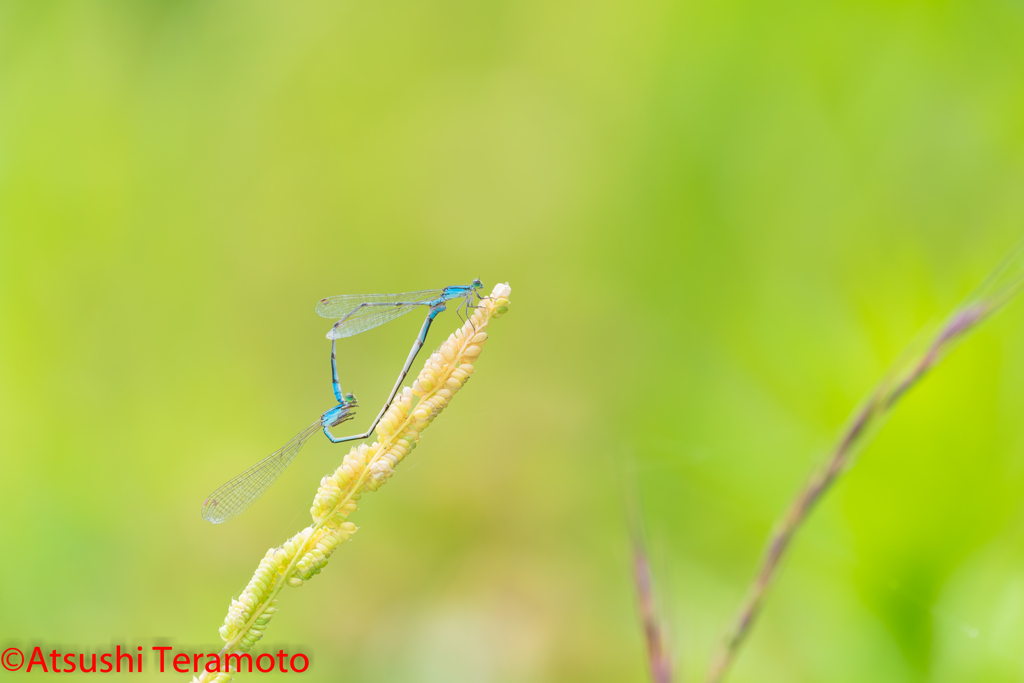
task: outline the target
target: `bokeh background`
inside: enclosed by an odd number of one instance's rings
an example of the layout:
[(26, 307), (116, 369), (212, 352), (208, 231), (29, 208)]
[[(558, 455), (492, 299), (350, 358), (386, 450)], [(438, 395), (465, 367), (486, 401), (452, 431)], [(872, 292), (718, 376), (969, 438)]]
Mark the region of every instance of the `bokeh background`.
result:
[[(312, 312), (323, 295), (430, 288), (480, 279), (511, 282), (513, 307), (495, 326), (477, 374), (389, 483), (352, 518), (362, 529), (313, 583), (286, 593), (260, 650), (301, 650), (314, 656), (306, 681), (372, 682), (647, 681), (633, 592), (623, 502), (633, 489), (642, 502), (655, 576), (681, 678), (698, 680), (738, 604), (775, 518), (817, 464), (852, 410), (904, 348), (964, 297), (1024, 234), (1024, 5), (1014, 0), (927, 2), (576, 1), (36, 2), (0, 3), (0, 643), (86, 649), (118, 644), (213, 647), (227, 606), (266, 550), (307, 524), (309, 499), (346, 450), (316, 436), (276, 487), (246, 515), (217, 528), (199, 518), (200, 503), (215, 486), (277, 448), (329, 406), (327, 323)], [(906, 400), (800, 536), (731, 681), (1019, 681), (1024, 674), (1024, 306), (1018, 301), (964, 344)], [(342, 344), (342, 380), (363, 402), (361, 427), (387, 392), (419, 323), (411, 317)], [(436, 344), (457, 322), (445, 313), (431, 337)], [(185, 679), (146, 672), (138, 681)]]

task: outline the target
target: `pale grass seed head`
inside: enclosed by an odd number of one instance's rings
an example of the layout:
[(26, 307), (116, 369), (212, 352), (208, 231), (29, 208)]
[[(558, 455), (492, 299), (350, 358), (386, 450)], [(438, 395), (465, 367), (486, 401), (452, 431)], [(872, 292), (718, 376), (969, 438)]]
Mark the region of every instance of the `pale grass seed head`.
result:
[[(418, 443), (421, 435), (475, 371), (474, 365), (488, 337), (486, 330), (491, 320), (500, 317), (508, 310), (511, 287), (500, 283), (479, 305), (467, 322), (452, 334), (428, 359), (411, 387), (404, 387), (377, 425), (375, 442), (352, 447), (340, 466), (331, 474), (323, 478), (310, 511), (313, 522), (282, 545), (267, 552), (250, 581), (237, 599), (232, 600), (220, 634), (226, 645), (220, 654), (248, 652), (261, 638), (276, 609), (277, 595), (284, 586), (299, 587), (323, 570), (333, 552), (356, 532), (357, 527), (346, 519), (354, 511), (363, 493), (376, 491), (393, 475), (396, 467)], [(197, 679), (204, 683), (224, 683), (232, 678), (230, 673), (204, 673)]]

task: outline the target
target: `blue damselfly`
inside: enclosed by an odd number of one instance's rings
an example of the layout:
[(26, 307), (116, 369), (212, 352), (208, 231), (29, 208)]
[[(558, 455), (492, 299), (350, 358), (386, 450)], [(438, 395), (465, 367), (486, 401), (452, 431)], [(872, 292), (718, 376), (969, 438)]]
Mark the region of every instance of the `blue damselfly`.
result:
[[(338, 404), (324, 413), (318, 420), (301, 431), (282, 448), (230, 480), (211, 493), (203, 503), (202, 516), (213, 524), (225, 522), (241, 513), (261, 497), (291, 463), (311, 435), (321, 428), (330, 441), (337, 443), (368, 438), (389, 407), (423, 344), (434, 318), (445, 310), (449, 301), (463, 299), (458, 308), (471, 309), (474, 295), (480, 299), (481, 280), (474, 280), (470, 285), (445, 287), (441, 289), (395, 294), (343, 295), (322, 299), (315, 308), (321, 316), (338, 320), (326, 335), (332, 340), (331, 355), (332, 387)], [(336, 354), (336, 339), (355, 335), (393, 320), (421, 306), (427, 306), (427, 315), (397, 380), (382, 409), (364, 433), (343, 437), (335, 437), (329, 429), (351, 419), (358, 404), (355, 395), (343, 393), (338, 376)]]

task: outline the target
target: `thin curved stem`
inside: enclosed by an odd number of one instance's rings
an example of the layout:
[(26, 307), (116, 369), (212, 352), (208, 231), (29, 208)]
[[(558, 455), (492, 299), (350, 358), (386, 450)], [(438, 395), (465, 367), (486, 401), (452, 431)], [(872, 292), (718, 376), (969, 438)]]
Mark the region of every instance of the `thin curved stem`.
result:
[(855, 456), (901, 398), (941, 361), (947, 352), (969, 332), (1012, 299), (1024, 284), (1024, 245), (1017, 247), (989, 277), (978, 291), (957, 308), (935, 335), (922, 353), (905, 357), (903, 361), (897, 364), (854, 415), (848, 426), (841, 435), (826, 466), (812, 477), (797, 495), (771, 535), (767, 548), (734, 623), (713, 661), (707, 679), (708, 683), (718, 683), (723, 680), (754, 624), (782, 559), (794, 536), (815, 505), (849, 466)]

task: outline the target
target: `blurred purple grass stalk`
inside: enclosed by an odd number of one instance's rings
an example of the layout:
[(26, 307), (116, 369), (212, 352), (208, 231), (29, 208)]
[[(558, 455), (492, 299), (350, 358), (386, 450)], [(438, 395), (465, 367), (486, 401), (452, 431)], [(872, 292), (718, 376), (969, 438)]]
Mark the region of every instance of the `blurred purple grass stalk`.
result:
[(653, 683), (671, 683), (673, 676), (673, 660), (667, 645), (670, 639), (666, 621), (659, 615), (659, 602), (650, 566), (645, 520), (640, 501), (640, 488), (637, 481), (636, 462), (631, 451), (627, 450), (624, 458), (614, 460), (614, 466), (620, 470), (618, 480), (623, 484), (624, 509), (632, 552), (632, 567), (638, 614), (643, 631), (650, 675)]
[(672, 661), (666, 646), (667, 639), (662, 621), (659, 617), (654, 596), (649, 562), (645, 544), (640, 530), (634, 526), (632, 531), (633, 569), (639, 609), (645, 636), (651, 678), (654, 683), (672, 683)]
[(826, 466), (811, 478), (795, 498), (785, 516), (776, 524), (759, 569), (742, 604), (735, 622), (714, 660), (707, 679), (708, 683), (717, 683), (723, 680), (755, 622), (780, 562), (797, 530), (806, 519), (813, 507), (851, 463), (858, 450), (864, 446), (902, 396), (938, 364), (947, 352), (981, 322), (997, 311), (1016, 295), (1024, 281), (1024, 245), (1019, 245), (999, 266), (979, 289), (965, 300), (949, 317), (922, 352), (913, 353), (913, 344), (856, 412), (838, 441)]
[[(220, 634), (225, 644), (219, 654), (216, 671), (203, 670), (194, 683), (227, 683), (242, 665), (238, 656), (247, 653), (261, 638), (277, 608), (277, 597), (284, 587), (301, 587), (325, 567), (332, 552), (356, 531), (355, 525), (347, 521), (348, 515), (355, 511), (362, 494), (378, 490), (394, 474), (394, 469), (419, 442), (420, 436), (474, 372), (474, 365), (486, 340), (489, 323), (507, 312), (511, 287), (499, 283), (488, 298), (484, 299), (465, 323), (451, 335), (428, 359), (411, 387), (404, 387), (377, 426), (377, 440), (368, 446), (364, 443), (353, 447), (336, 470), (322, 479), (311, 510), (313, 523), (280, 546), (267, 551), (252, 578), (238, 598), (232, 600)], [(229, 671), (220, 670), (220, 662), (228, 663)]]

